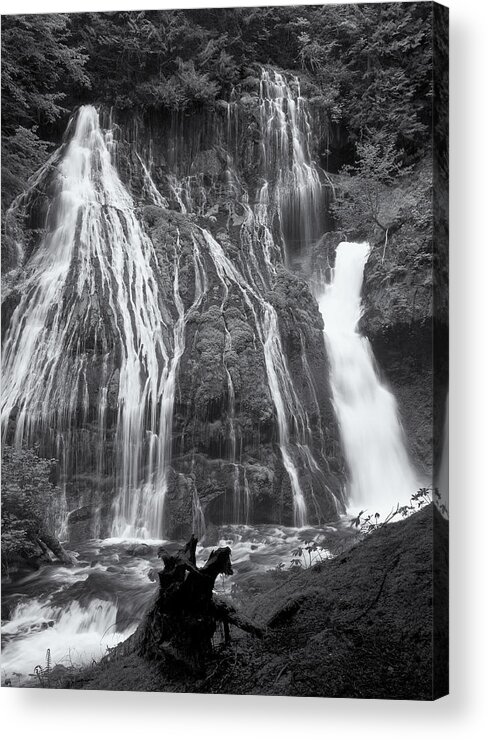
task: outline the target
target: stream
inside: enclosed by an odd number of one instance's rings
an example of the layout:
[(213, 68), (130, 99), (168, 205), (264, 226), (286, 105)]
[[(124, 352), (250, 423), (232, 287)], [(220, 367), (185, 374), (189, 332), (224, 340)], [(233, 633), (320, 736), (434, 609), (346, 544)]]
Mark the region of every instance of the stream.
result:
[[(14, 583), (5, 582), (3, 589), (3, 606), (9, 617), (2, 621), (2, 685), (8, 678), (14, 686), (37, 681), (34, 670), (37, 665), (45, 666), (48, 649), (52, 666), (79, 667), (101, 659), (108, 650), (134, 633), (157, 588), (157, 571), (163, 568), (157, 552), (162, 545), (169, 551), (180, 549), (181, 543), (157, 540), (127, 540), (112, 538), (103, 540), (92, 540), (76, 546), (78, 564), (73, 567), (47, 565)], [(321, 548), (319, 553), (311, 553), (312, 562), (331, 557), (356, 535), (345, 518), (324, 527), (295, 528), (271, 525), (229, 525), (219, 528), (214, 546), (197, 547), (197, 565), (203, 565), (214, 547), (231, 546), (234, 575), (219, 577), (214, 590), (232, 599), (237, 590), (259, 574), (278, 567), (289, 568), (296, 557), (292, 552), (307, 542), (317, 542)], [(310, 557), (307, 553), (302, 565), (309, 565)]]

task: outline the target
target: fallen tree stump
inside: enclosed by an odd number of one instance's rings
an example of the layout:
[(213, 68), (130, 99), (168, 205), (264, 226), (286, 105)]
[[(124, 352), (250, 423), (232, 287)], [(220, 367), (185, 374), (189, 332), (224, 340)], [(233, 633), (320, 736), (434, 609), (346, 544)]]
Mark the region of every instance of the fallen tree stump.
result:
[(230, 641), (230, 624), (259, 638), (265, 634), (261, 628), (237, 613), (231, 605), (213, 595), (215, 580), (219, 574), (233, 575), (229, 547), (214, 549), (202, 569), (196, 566), (196, 554), (197, 538), (193, 536), (183, 549), (172, 555), (162, 548), (159, 553), (165, 568), (159, 572), (159, 591), (156, 599), (139, 628), (130, 640), (130, 649), (136, 649), (139, 654), (149, 659), (168, 659), (179, 663), (192, 671), (203, 669), (212, 652), (212, 641), (218, 622), (222, 623), (226, 642)]
[(230, 635), (228, 625), (232, 624), (242, 630), (256, 637), (261, 638), (265, 635), (265, 630), (237, 612), (234, 607), (218, 597), (214, 597), (213, 601), (216, 619), (222, 623), (224, 627), (226, 641), (230, 640)]

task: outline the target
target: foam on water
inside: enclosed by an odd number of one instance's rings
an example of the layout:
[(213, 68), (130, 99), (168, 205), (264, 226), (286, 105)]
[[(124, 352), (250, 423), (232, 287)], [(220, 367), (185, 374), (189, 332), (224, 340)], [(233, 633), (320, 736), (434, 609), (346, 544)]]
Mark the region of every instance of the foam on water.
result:
[[(46, 651), (50, 649), (52, 665), (79, 666), (101, 659), (108, 649), (128, 637), (135, 629), (157, 589), (156, 571), (163, 568), (157, 552), (161, 544), (169, 550), (177, 550), (182, 544), (166, 541), (151, 541), (145, 554), (138, 556), (130, 555), (135, 542), (112, 539), (86, 543), (80, 557), (88, 558), (86, 564), (72, 570), (54, 566), (12, 585), (11, 592), (5, 594), (3, 603), (11, 609), (9, 619), (2, 623), (2, 681), (9, 677), (14, 684), (27, 682), (36, 665), (45, 666)], [(327, 550), (333, 551), (335, 538), (342, 525), (339, 521), (336, 526), (307, 529), (269, 525), (229, 525), (222, 527), (212, 545), (198, 546), (196, 556), (199, 567), (204, 564), (215, 547), (231, 546), (234, 575), (216, 580), (215, 591), (230, 596), (234, 588), (261, 573), (277, 567), (289, 567), (294, 557), (293, 551), (308, 541), (314, 541), (322, 545), (321, 558), (328, 557)], [(36, 589), (42, 591), (42, 596), (36, 595)]]
[(7, 641), (2, 650), (2, 672), (7, 675), (15, 672), (26, 677), (33, 672), (37, 665), (45, 666), (46, 653), (49, 648), (53, 667), (57, 663), (77, 666), (85, 664), (94, 659), (100, 659), (105, 654), (108, 647), (113, 647), (128, 636), (135, 630), (135, 623), (122, 632), (116, 631), (117, 605), (97, 598), (84, 608), (75, 600), (67, 606), (55, 607), (45, 602), (34, 599), (20, 604), (14, 609), (10, 620), (2, 628), (2, 634)]

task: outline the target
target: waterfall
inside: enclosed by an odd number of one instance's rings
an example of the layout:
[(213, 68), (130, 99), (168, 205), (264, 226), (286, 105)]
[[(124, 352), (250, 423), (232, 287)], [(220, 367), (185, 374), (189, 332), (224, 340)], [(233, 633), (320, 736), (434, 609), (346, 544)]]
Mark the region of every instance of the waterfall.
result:
[(434, 477), (434, 486), (438, 489), (439, 497), (437, 504), (442, 507), (445, 507), (444, 516), (449, 508), (449, 393), (447, 392), (444, 406), (445, 412), (442, 433), (442, 445), (438, 454), (439, 456)]
[[(180, 243), (178, 234), (175, 251), (173, 287), (173, 299), (178, 314), (173, 329), (173, 353), (169, 365), (169, 370), (165, 375), (160, 404), (158, 428), (159, 435), (151, 434), (147, 479), (147, 483), (132, 490), (124, 488), (116, 504), (116, 512), (112, 532), (114, 536), (135, 536), (150, 537), (154, 529), (146, 524), (153, 522), (162, 524), (164, 512), (164, 500), (167, 489), (167, 476), (171, 453), (173, 415), (176, 379), (179, 362), (183, 354), (185, 346), (185, 313), (179, 290), (179, 265)], [(137, 526), (139, 521), (145, 524), (142, 529)], [(195, 302), (201, 298), (196, 291)], [(157, 535), (162, 537), (163, 531), (159, 529)], [(151, 426), (154, 427), (157, 420), (153, 419)]]
[(256, 287), (250, 284), (227, 257), (221, 246), (207, 230), (201, 230), (224, 290), (224, 303), (229, 289), (226, 281), (231, 282), (240, 292), (253, 317), (256, 330), (263, 347), (269, 389), (276, 411), (280, 449), (284, 466), (289, 478), (292, 490), (294, 509), (294, 521), (296, 526), (304, 526), (307, 518), (306, 504), (299, 478), (299, 472), (294, 459), (288, 418), (291, 417), (300, 442), (306, 447), (304, 436), (306, 427), (303, 410), (295, 391), (281, 343), (276, 312), (272, 305), (261, 297)]
[[(278, 330), (276, 313), (269, 304), (265, 308), (264, 335), (264, 346), (266, 366), (269, 385), (276, 411), (278, 424), (280, 447), (284, 465), (290, 479), (294, 503), (294, 518), (296, 526), (304, 526), (306, 522), (307, 510), (297, 468), (293, 460), (290, 445), (290, 435), (285, 400), (292, 409), (291, 402), (295, 395), (289, 373), (281, 346)], [(285, 394), (281, 393), (281, 388), (285, 388)], [(294, 414), (295, 423), (298, 419)]]
[[(5, 436), (10, 415), (16, 414), (15, 443), (30, 445), (62, 429), (68, 437), (80, 422), (86, 427), (91, 405), (97, 407), (101, 428), (97, 444), (103, 447), (107, 397), (106, 365), (99, 367), (97, 356), (111, 354), (111, 374), (119, 377), (114, 461), (117, 493), (115, 531), (161, 538), (163, 531), (163, 510), (172, 420), (174, 376), (181, 351), (181, 314), (175, 285), (175, 302), (178, 312), (172, 346), (164, 334), (168, 334), (164, 298), (158, 289), (156, 257), (153, 246), (136, 217), (132, 199), (117, 176), (95, 108), (86, 105), (78, 111), (70, 142), (60, 150), (52, 178), (52, 158), (44, 175), (52, 179), (53, 195), (46, 221), (45, 237), (25, 266), (19, 287), (22, 297), (12, 317), (5, 344), (3, 366), (2, 421)], [(102, 386), (92, 393), (87, 379), (94, 376)], [(150, 462), (154, 455), (159, 464), (155, 470)], [(98, 469), (104, 466), (99, 458)]]
[(272, 181), (276, 190), (278, 207), (283, 234), (289, 253), (299, 253), (302, 248), (308, 246), (321, 235), (323, 204), (322, 188), (318, 168), (312, 160), (312, 133), (310, 115), (306, 102), (301, 95), (299, 79), (295, 76), (288, 82), (282, 74), (272, 70), (263, 69), (260, 82), (259, 98), (260, 106), (260, 125), (262, 137), (261, 170), (267, 181)]
[(398, 504), (408, 503), (411, 495), (416, 491), (417, 481), (409, 461), (394, 396), (380, 379), (375, 368), (375, 363), (369, 340), (358, 333), (357, 325), (361, 315), (361, 292), (364, 268), (370, 249), (369, 244), (344, 242), (338, 245), (332, 283), (326, 286), (319, 303), (325, 326), (325, 339), (331, 363), (331, 382), (334, 402), (340, 426), (343, 445), (350, 473), (350, 503), (356, 507), (374, 506), (376, 511), (386, 514)]
[[(239, 114), (235, 91), (229, 104), (225, 123), (212, 140), (217, 142), (225, 176), (209, 178), (196, 169), (163, 166), (157, 141), (136, 139), (131, 146), (139, 176), (128, 180), (142, 184), (138, 199), (163, 209), (180, 211), (193, 243), (189, 274), (186, 247), (176, 238), (157, 254), (135, 206), (114, 165), (117, 147), (111, 130), (102, 130), (96, 108), (83, 105), (69, 122), (66, 140), (37, 174), (21, 200), (22, 208), (39, 215), (39, 191), (48, 205), (43, 235), (33, 251), (24, 250), (16, 279), (20, 300), (12, 315), (4, 344), (2, 416), (3, 437), (19, 446), (41, 444), (41, 454), (59, 457), (63, 491), (62, 530), (65, 535), (70, 506), (91, 506), (93, 531), (99, 534), (107, 524), (106, 492), (113, 500), (111, 530), (113, 537), (162, 538), (172, 449), (174, 404), (180, 361), (185, 351), (187, 320), (215, 288), (209, 276), (217, 274), (224, 316), (229, 289), (236, 291), (255, 331), (264, 362), (266, 380), (275, 412), (277, 442), (293, 498), (295, 524), (302, 527), (307, 521), (306, 501), (314, 501), (313, 485), (321, 471), (313, 452), (315, 434), (288, 367), (278, 316), (270, 296), (288, 251), (309, 246), (320, 230), (323, 195), (319, 171), (312, 158), (311, 116), (297, 79), (263, 68), (257, 101), (257, 122), (261, 139), (261, 154), (256, 160), (257, 175), (251, 189), (238, 163)], [(235, 520), (249, 519), (252, 494), (243, 461), (239, 422), (239, 402), (227, 358), (235, 351), (226, 322), (224, 362), (227, 383), (229, 444)], [(227, 230), (236, 225), (241, 248), (228, 256), (217, 241), (195, 224), (194, 216), (216, 218), (215, 206), (225, 196), (228, 209)], [(302, 364), (320, 418), (316, 391), (304, 349)], [(188, 277), (193, 272), (195, 284), (193, 306), (186, 303)]]
[(144, 181), (143, 188), (143, 195), (156, 206), (162, 208), (168, 208), (168, 203), (158, 190), (151, 175), (151, 162), (148, 168), (138, 153), (137, 157), (142, 169)]

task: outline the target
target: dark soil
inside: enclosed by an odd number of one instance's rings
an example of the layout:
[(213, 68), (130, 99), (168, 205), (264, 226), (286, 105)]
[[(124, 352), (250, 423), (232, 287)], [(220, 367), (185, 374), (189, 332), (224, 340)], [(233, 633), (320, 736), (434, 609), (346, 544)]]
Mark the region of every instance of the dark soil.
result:
[[(431, 700), (448, 693), (448, 576), (448, 524), (431, 504), (408, 519), (382, 527), (336, 559), (291, 576), (252, 601), (246, 610), (249, 617), (267, 627), (265, 639), (259, 640), (234, 631), (231, 646), (217, 645), (204, 677), (195, 678), (174, 665), (146, 661), (134, 654), (111, 658), (88, 670), (67, 677), (64, 686), (85, 689), (341, 697)], [(435, 616), (434, 605), (433, 572), (435, 576)]]

